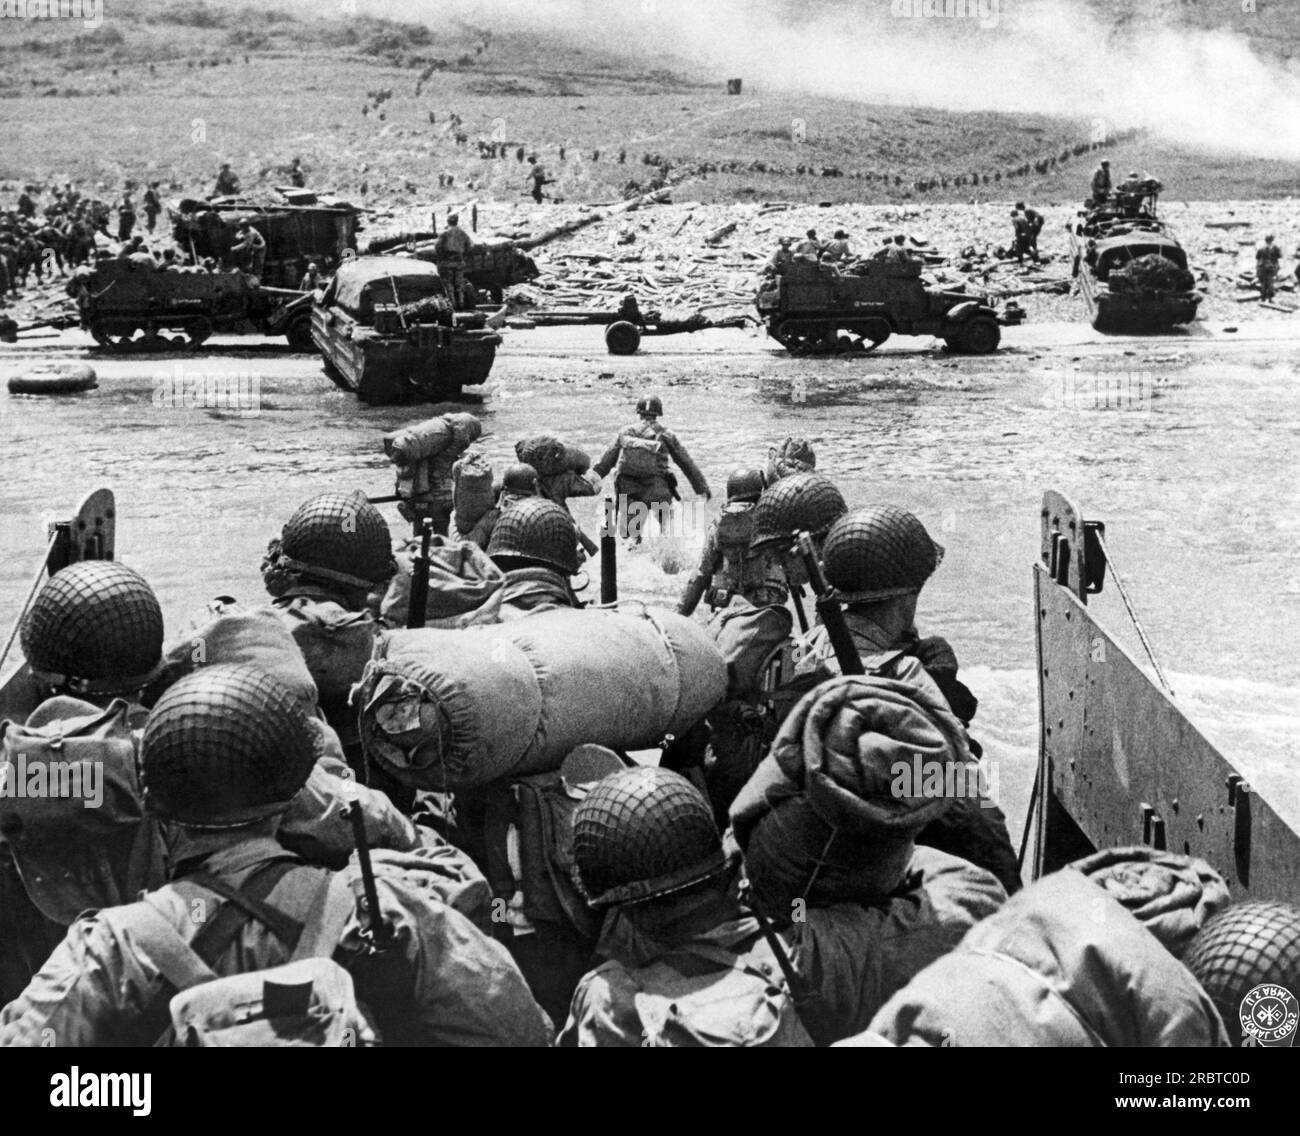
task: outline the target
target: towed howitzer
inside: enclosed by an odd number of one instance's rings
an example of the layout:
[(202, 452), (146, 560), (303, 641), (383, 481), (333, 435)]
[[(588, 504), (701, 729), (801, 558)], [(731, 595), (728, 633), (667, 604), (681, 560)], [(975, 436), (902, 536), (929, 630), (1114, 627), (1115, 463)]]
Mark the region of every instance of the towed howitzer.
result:
[(810, 533), (800, 531), (796, 538), (796, 546), (815, 597), (815, 606), (835, 655), (841, 674), (860, 675), (866, 672), (848, 627), (835, 589), (826, 582)]

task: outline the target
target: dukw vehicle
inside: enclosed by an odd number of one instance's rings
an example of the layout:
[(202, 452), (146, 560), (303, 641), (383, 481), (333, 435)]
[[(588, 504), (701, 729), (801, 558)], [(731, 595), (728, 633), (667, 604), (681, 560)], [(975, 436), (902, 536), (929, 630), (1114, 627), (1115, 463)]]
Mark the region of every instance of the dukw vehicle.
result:
[(1186, 253), (1171, 228), (1157, 217), (1157, 206), (1161, 185), (1155, 178), (1145, 180), (1140, 191), (1117, 193), (1113, 198), (1083, 210), (1069, 231), (1075, 279), (1093, 327), (1106, 332), (1160, 333), (1195, 320), (1202, 297), (1195, 289), (1195, 279), (1189, 269)]
[(311, 315), (312, 338), (323, 357), (326, 372), (338, 385), (357, 394), (363, 402), (381, 404), (409, 401), (455, 400), (465, 387), (483, 384), (489, 375), (501, 337), (486, 326), (486, 317), (478, 311), (456, 312), (445, 285), (432, 265), (414, 258), (393, 256), (345, 258), (328, 287), (318, 294)]
[(1001, 326), (1019, 323), (1025, 318), (1023, 310), (1011, 303), (1000, 313), (984, 295), (930, 288), (921, 280), (922, 262), (897, 263), (880, 260), (859, 261), (849, 273), (816, 262), (796, 260), (760, 287), (754, 303), (769, 335), (793, 353), (826, 353), (850, 350), (870, 350), (894, 335), (937, 335), (954, 351), (978, 355), (994, 352), (1000, 344)]

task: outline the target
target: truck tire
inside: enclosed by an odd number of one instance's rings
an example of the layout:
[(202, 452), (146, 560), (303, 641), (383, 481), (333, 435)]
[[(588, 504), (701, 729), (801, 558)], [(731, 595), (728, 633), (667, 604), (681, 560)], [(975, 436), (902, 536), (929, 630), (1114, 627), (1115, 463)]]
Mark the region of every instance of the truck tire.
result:
[(962, 353), (977, 355), (989, 354), (997, 350), (1000, 343), (1000, 328), (993, 318), (986, 316), (975, 316), (962, 325), (955, 335), (948, 340), (949, 344)]
[(616, 321), (608, 326), (605, 332), (605, 342), (609, 353), (617, 355), (629, 355), (635, 353), (638, 349), (641, 337), (641, 333), (635, 324), (625, 321)]
[(293, 318), (286, 329), (285, 337), (291, 350), (302, 352), (312, 352), (316, 350), (311, 331), (311, 316), (309, 311)]

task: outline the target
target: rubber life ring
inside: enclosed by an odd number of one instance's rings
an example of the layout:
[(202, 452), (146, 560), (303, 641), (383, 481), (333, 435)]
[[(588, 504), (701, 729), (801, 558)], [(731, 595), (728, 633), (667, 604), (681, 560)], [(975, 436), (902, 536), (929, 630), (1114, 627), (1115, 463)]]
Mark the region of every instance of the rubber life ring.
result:
[(46, 363), (37, 366), (26, 372), (10, 377), (7, 385), (10, 392), (16, 394), (57, 394), (81, 392), (97, 388), (97, 378), (93, 368), (85, 364), (65, 363)]

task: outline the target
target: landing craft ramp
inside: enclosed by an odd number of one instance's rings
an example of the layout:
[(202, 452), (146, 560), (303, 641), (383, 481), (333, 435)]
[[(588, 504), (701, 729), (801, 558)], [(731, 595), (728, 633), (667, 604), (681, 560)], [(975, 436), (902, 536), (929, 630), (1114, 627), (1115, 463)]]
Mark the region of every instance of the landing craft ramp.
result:
[(1300, 773), (1287, 793), (1271, 789), (1267, 799), (1252, 787), (1246, 768), (1225, 757), (1197, 730), (1174, 701), (1097, 622), (1088, 608), (1088, 596), (1100, 591), (1107, 568), (1103, 526), (1087, 521), (1072, 501), (1049, 491), (1043, 500), (1041, 557), (1033, 568), (1040, 709), (1040, 753), (1031, 817), (1034, 839), (1033, 875), (1036, 879), (1089, 852), (1109, 846), (1142, 844), (1205, 858), (1228, 882), (1234, 901), (1270, 899), (1300, 903)]

